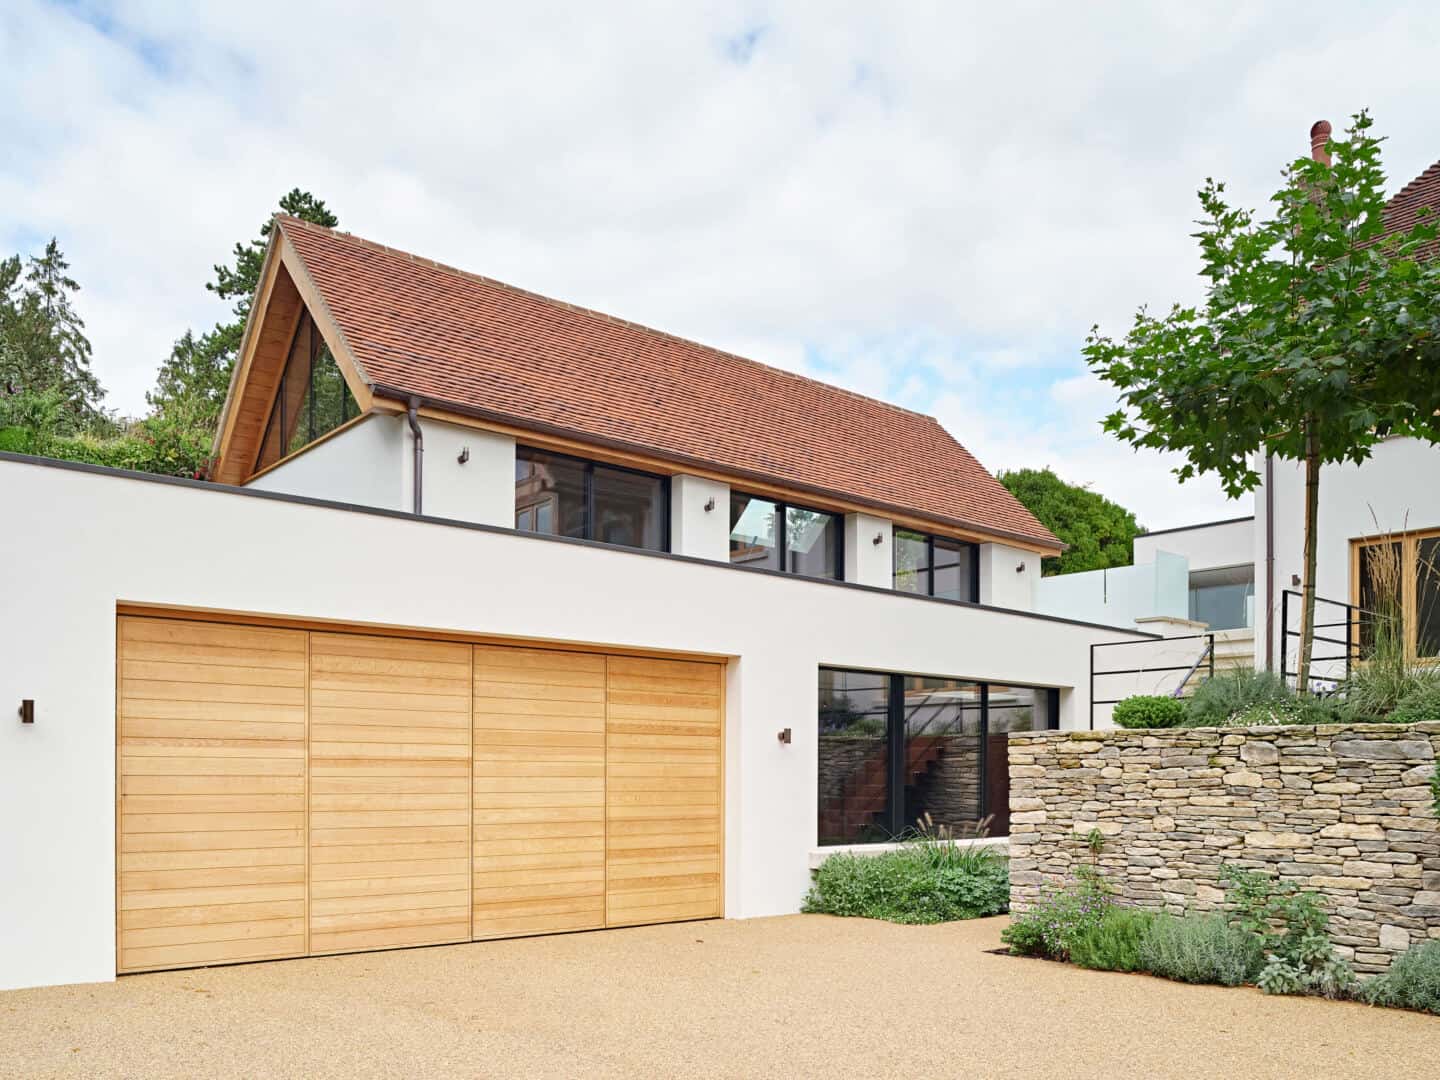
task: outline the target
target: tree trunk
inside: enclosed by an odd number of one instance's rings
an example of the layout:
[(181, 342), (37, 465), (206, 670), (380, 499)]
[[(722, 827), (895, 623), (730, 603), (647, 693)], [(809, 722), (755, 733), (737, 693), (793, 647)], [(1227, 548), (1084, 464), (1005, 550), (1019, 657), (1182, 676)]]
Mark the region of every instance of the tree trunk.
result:
[(1310, 672), (1312, 660), (1315, 624), (1318, 504), (1320, 473), (1320, 458), (1313, 418), (1306, 418), (1304, 563), (1302, 590), (1302, 621), (1297, 681), (1297, 690), (1302, 696), (1310, 693)]

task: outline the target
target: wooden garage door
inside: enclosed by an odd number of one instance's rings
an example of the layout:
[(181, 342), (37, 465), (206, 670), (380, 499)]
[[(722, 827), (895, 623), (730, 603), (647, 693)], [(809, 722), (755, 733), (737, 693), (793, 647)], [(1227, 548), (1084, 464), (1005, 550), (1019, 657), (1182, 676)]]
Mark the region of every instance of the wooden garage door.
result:
[(347, 634), (310, 634), (310, 953), (469, 940), (470, 648), (461, 644)]
[(306, 633), (294, 631), (123, 617), (118, 623), (118, 970), (126, 971), (304, 955), (305, 951), (305, 833)]
[(118, 623), (118, 970), (132, 971), (709, 917), (720, 915), (722, 668), (713, 663), (125, 616)]
[(474, 937), (479, 938), (605, 926), (605, 656), (587, 653), (480, 646), (475, 648), (473, 821), (474, 835)]
[(607, 924), (612, 926), (719, 916), (721, 909), (721, 667), (708, 663), (611, 656), (607, 661), (606, 890)]

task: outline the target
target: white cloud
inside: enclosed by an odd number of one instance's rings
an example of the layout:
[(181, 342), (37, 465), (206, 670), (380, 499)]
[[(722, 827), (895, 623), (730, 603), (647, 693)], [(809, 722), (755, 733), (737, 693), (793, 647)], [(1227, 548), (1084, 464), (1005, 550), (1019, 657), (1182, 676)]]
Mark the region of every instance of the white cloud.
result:
[(1227, 176), (1240, 200), (1260, 203), (1285, 159), (1303, 153), (1309, 122), (1371, 105), (1388, 135), (1391, 170), (1402, 181), (1434, 160), (1437, 25), (1423, 4), (1368, 7), (1363, 21), (1345, 4), (1129, 6), (820, 3), (517, 5), (410, 2), (406, 7), (266, 0), (240, 5), (12, 1), (0, 9), (0, 242), (57, 234), (85, 288), (80, 301), (114, 405), (136, 411), (174, 337), (225, 315), (201, 285), (236, 240), (249, 237), (281, 193), (296, 185), (315, 191), (359, 234), (800, 370), (820, 351), (828, 377), (936, 414), (992, 468), (1046, 463), (1134, 506), (1153, 527), (1213, 512), (1214, 489), (1175, 492), (1164, 461), (1133, 455), (1097, 431), (1107, 395), (1092, 385), (1036, 381), (1079, 372), (1078, 346), (1092, 321), (1120, 329), (1135, 306), (1194, 295), (1193, 192), (1207, 174)]

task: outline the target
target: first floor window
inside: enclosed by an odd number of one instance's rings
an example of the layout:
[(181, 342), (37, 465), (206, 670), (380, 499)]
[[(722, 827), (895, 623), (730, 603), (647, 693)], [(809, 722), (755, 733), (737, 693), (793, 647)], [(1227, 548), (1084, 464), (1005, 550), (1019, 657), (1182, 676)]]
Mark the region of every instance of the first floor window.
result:
[(895, 590), (921, 595), (974, 602), (978, 600), (978, 562), (976, 545), (964, 541), (897, 528), (893, 535), (893, 586)]
[(1389, 645), (1413, 660), (1440, 659), (1440, 529), (1355, 542), (1352, 557), (1352, 602), (1360, 608), (1357, 614), (1359, 645), (1363, 655)]
[(515, 479), (515, 524), (516, 530), (600, 541), (608, 544), (661, 551), (668, 550), (669, 483), (666, 478), (517, 445)]
[(818, 840), (821, 845), (890, 842), (923, 825), (943, 827), (955, 836), (1008, 835), (1008, 735), (1013, 732), (1058, 727), (1058, 690), (968, 680), (822, 668), (819, 674)]
[(760, 497), (732, 491), (730, 510), (730, 561), (734, 564), (779, 570), (804, 576), (839, 580), (843, 578), (843, 527), (839, 515), (774, 501)]

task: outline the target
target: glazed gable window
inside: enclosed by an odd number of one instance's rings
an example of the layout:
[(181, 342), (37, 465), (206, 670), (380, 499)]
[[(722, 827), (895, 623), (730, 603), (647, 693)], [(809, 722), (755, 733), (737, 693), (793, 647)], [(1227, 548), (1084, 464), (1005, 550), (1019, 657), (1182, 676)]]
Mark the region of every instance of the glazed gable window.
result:
[(297, 324), (285, 368), (281, 376), (254, 468), (257, 472), (277, 462), (359, 415), (358, 406), (337, 364), (308, 312), (303, 312)]

